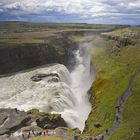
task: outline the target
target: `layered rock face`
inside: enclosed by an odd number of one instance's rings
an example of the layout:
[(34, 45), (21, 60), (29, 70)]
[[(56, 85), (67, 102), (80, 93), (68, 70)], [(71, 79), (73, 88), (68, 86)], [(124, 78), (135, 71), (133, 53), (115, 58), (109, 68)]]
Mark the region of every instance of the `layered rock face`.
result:
[(75, 61), (73, 53), (73, 49), (76, 49), (76, 45), (75, 47), (73, 47), (74, 43), (68, 39), (68, 35), (67, 33), (63, 34), (65, 33), (61, 34), (59, 34), (47, 40), (46, 43), (34, 44), (21, 44), (19, 45), (15, 44), (11, 44), (7, 46), (0, 47), (0, 74), (4, 74), (11, 73), (26, 69), (46, 64), (53, 63), (57, 63), (64, 64), (68, 69), (72, 69), (72, 67), (75, 63)]
[(123, 47), (133, 44), (135, 44), (134, 40), (133, 42), (132, 39), (125, 37), (122, 38), (118, 36), (104, 35), (101, 36), (103, 37), (107, 40), (112, 40), (116, 42), (116, 46), (119, 47)]

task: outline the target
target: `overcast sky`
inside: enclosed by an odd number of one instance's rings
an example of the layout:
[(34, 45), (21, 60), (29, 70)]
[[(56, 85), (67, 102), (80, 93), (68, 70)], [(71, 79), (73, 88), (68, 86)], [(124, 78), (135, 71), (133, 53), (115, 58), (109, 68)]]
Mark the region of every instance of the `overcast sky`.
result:
[(127, 24), (136, 25), (140, 24), (140, 0), (0, 0), (0, 21), (14, 20), (23, 21), (44, 22), (74, 22), (93, 23), (97, 23), (118, 24)]

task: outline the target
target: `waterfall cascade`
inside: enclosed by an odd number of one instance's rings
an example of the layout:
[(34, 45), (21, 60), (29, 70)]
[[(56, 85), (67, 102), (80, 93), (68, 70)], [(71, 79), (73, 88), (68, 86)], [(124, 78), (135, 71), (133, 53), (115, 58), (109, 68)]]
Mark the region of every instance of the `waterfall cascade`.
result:
[[(86, 45), (79, 48), (79, 50), (75, 51), (75, 55), (77, 60), (77, 64), (74, 70), (70, 74), (65, 66), (60, 64), (56, 64), (49, 66), (33, 69), (32, 70), (20, 73), (7, 77), (0, 78), (0, 108), (16, 108), (20, 110), (24, 110), (26, 111), (33, 108), (37, 108), (41, 111), (55, 113), (60, 113), (69, 126), (73, 128), (78, 128), (83, 131), (85, 124), (85, 120), (86, 120), (91, 109), (91, 106), (89, 102), (89, 98), (87, 92), (89, 89), (93, 80), (93, 76), (91, 76), (90, 69), (90, 57), (86, 49), (87, 45)], [(80, 53), (84, 51), (84, 53)]]
[(74, 108), (70, 109), (66, 109), (64, 110), (66, 111), (62, 112), (62, 116), (72, 128), (78, 127), (81, 130), (83, 130), (85, 126), (85, 122), (88, 117), (89, 113), (90, 113), (91, 107), (89, 100), (89, 96), (87, 93), (90, 88), (92, 83), (94, 79), (94, 76), (91, 71), (90, 66), (90, 57), (87, 46), (91, 46), (87, 43), (85, 43), (78, 47), (80, 48), (75, 52), (77, 63), (75, 68), (74, 71), (72, 71), (70, 75), (71, 75), (72, 83), (71, 88), (74, 94), (74, 99), (75, 97), (76, 101)]

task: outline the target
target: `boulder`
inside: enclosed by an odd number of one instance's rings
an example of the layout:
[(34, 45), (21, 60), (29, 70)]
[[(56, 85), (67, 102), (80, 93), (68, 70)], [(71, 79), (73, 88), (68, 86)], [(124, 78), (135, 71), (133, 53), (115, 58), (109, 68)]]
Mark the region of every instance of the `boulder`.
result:
[(58, 82), (59, 80), (59, 75), (55, 73), (48, 74), (38, 73), (40, 74), (36, 74), (36, 75), (31, 77), (31, 80), (35, 82), (41, 81), (43, 78), (51, 76), (52, 78), (52, 79), (48, 81), (50, 82)]
[(58, 127), (67, 127), (67, 125), (63, 118), (62, 119), (61, 115), (51, 115), (51, 117), (48, 116), (42, 117), (38, 119), (37, 118), (37, 122), (36, 120), (38, 126), (44, 129), (47, 129), (45, 128), (50, 129), (54, 129)]

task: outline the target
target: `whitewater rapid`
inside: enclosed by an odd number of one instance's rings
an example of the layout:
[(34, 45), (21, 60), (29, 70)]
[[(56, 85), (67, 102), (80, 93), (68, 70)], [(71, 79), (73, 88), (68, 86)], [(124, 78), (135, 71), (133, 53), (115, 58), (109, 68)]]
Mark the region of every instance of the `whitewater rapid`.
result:
[(78, 128), (81, 130), (83, 130), (85, 126), (85, 122), (91, 110), (91, 106), (89, 101), (89, 97), (87, 93), (92, 83), (94, 77), (91, 73), (90, 64), (90, 56), (87, 50), (87, 45), (85, 44), (76, 51), (74, 52), (76, 60), (76, 65), (74, 70), (70, 73), (64, 65), (60, 64), (53, 64), (49, 66), (48, 65), (38, 68), (32, 69), (28, 71), (21, 72), (10, 76), (0, 78), (0, 108), (16, 108), (20, 110), (24, 110), (26, 111), (35, 108), (45, 112), (54, 113), (60, 113), (64, 119), (67, 123), (69, 127), (74, 128)]

